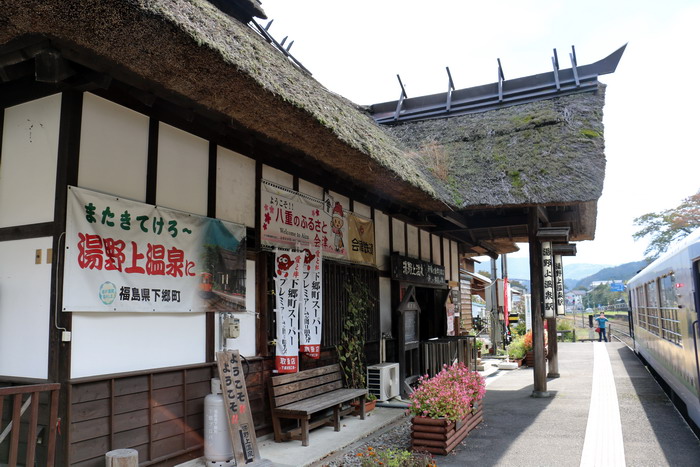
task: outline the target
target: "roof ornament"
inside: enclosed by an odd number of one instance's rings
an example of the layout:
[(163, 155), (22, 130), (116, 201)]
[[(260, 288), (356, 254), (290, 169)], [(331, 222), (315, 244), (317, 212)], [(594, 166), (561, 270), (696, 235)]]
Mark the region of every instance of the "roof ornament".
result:
[(557, 52), (556, 48), (554, 48), (553, 51), (553, 55), (552, 59), (554, 79), (555, 79), (555, 84), (557, 91), (561, 91), (561, 86), (559, 76), (559, 64)]
[(396, 74), (397, 78), (401, 88), (401, 94), (399, 99), (397, 105), (395, 113), (394, 118), (395, 121), (399, 119), (400, 114), (403, 103), (407, 96), (404, 85), (403, 84), (399, 74)]
[(448, 77), (448, 86), (447, 97), (446, 110), (449, 114), (451, 108), (452, 94), (452, 93), (455, 89), (454, 83), (451, 74), (449, 67), (446, 66), (446, 69)]
[(313, 74), (306, 68), (289, 52), (295, 40), (290, 41), (286, 48), (284, 46), (289, 36), (285, 36), (280, 43), (273, 38), (269, 31), (274, 19), (271, 19), (263, 28), (254, 18), (250, 21), (254, 26), (257, 31), (265, 40), (271, 44), (283, 54), (287, 57), (299, 68), (310, 76)]
[(503, 83), (505, 80), (503, 70), (501, 63), (500, 58), (497, 58), (498, 66), (498, 102), (503, 102)]
[(578, 75), (577, 62), (575, 48), (572, 44), (572, 53), (569, 54), (572, 65), (572, 69), (577, 89), (579, 86), (580, 88), (580, 80)]
[(596, 92), (600, 84), (598, 80), (599, 75), (609, 74), (614, 72), (626, 48), (626, 44), (610, 55), (594, 63), (580, 66), (578, 65), (574, 46), (570, 55), (572, 67), (561, 70), (556, 49), (553, 48), (552, 67), (548, 72), (506, 80), (500, 59), (498, 59), (498, 82), (462, 89), (455, 89), (449, 68), (446, 68), (449, 80), (447, 92), (426, 96), (408, 98), (403, 88), (400, 100), (374, 104), (370, 106), (370, 114), (377, 123), (390, 125), (400, 122), (442, 118), (481, 112), (579, 93)]

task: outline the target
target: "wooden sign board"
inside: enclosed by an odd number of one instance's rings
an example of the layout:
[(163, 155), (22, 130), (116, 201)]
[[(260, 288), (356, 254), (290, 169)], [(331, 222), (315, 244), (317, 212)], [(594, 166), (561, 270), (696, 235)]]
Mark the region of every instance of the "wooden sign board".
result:
[(245, 379), (240, 360), (240, 356), (238, 350), (229, 350), (217, 353), (218, 369), (227, 416), (230, 437), (236, 461), (236, 465), (257, 464), (260, 458), (250, 404), (245, 383)]

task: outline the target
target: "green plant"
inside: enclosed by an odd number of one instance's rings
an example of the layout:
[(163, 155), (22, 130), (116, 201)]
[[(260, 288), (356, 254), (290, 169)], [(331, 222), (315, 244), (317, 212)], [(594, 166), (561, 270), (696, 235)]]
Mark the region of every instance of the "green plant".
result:
[(417, 388), (410, 396), (409, 412), (414, 415), (432, 418), (443, 418), (454, 421), (460, 420), (467, 416), (472, 410), (474, 403), (482, 399), (485, 393), (485, 380), (478, 372), (470, 370), (462, 362), (451, 366), (445, 366), (441, 372), (431, 378), (426, 375), (419, 378)]
[(508, 345), (507, 350), (509, 358), (514, 359), (520, 359), (524, 358), (527, 351), (525, 347), (524, 337), (517, 337)]
[(400, 467), (437, 467), (437, 464), (429, 453), (417, 452), (412, 452), (402, 449), (383, 449), (377, 450), (368, 446), (365, 450), (358, 453), (356, 457), (361, 458), (361, 466), (366, 467), (377, 466)]
[(337, 346), (337, 351), (339, 362), (344, 378), (346, 386), (350, 388), (366, 388), (365, 330), (366, 326), (366, 317), (373, 302), (366, 287), (355, 277), (351, 282), (346, 283), (345, 288), (348, 298), (347, 310), (343, 317), (343, 330), (340, 337), (340, 342)]

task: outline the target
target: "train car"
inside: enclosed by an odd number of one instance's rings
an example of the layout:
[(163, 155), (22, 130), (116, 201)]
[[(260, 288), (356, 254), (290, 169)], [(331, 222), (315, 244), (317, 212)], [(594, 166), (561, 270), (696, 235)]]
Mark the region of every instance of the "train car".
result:
[(700, 367), (698, 351), (700, 344), (700, 328), (698, 322), (698, 287), (700, 283), (700, 230), (696, 230), (686, 238), (675, 244), (664, 254), (632, 278), (628, 283), (633, 315), (633, 331), (635, 350), (667, 384), (673, 392), (676, 399), (683, 402), (689, 418), (700, 428)]

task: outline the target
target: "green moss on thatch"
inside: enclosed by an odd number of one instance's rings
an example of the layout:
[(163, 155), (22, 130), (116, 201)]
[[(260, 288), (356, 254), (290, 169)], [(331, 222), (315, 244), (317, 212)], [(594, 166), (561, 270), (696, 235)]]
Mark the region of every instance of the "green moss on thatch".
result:
[(566, 202), (584, 202), (598, 199), (602, 192), (605, 164), (603, 139), (602, 112), (604, 94), (602, 86), (598, 93), (578, 94), (481, 113), (456, 117), (408, 123), (392, 127), (389, 131), (408, 146), (419, 152), (425, 140), (430, 140), (433, 145), (440, 145), (450, 161), (450, 177), (459, 181), (450, 185), (436, 178), (429, 180), (445, 202), (459, 207), (540, 204)]

